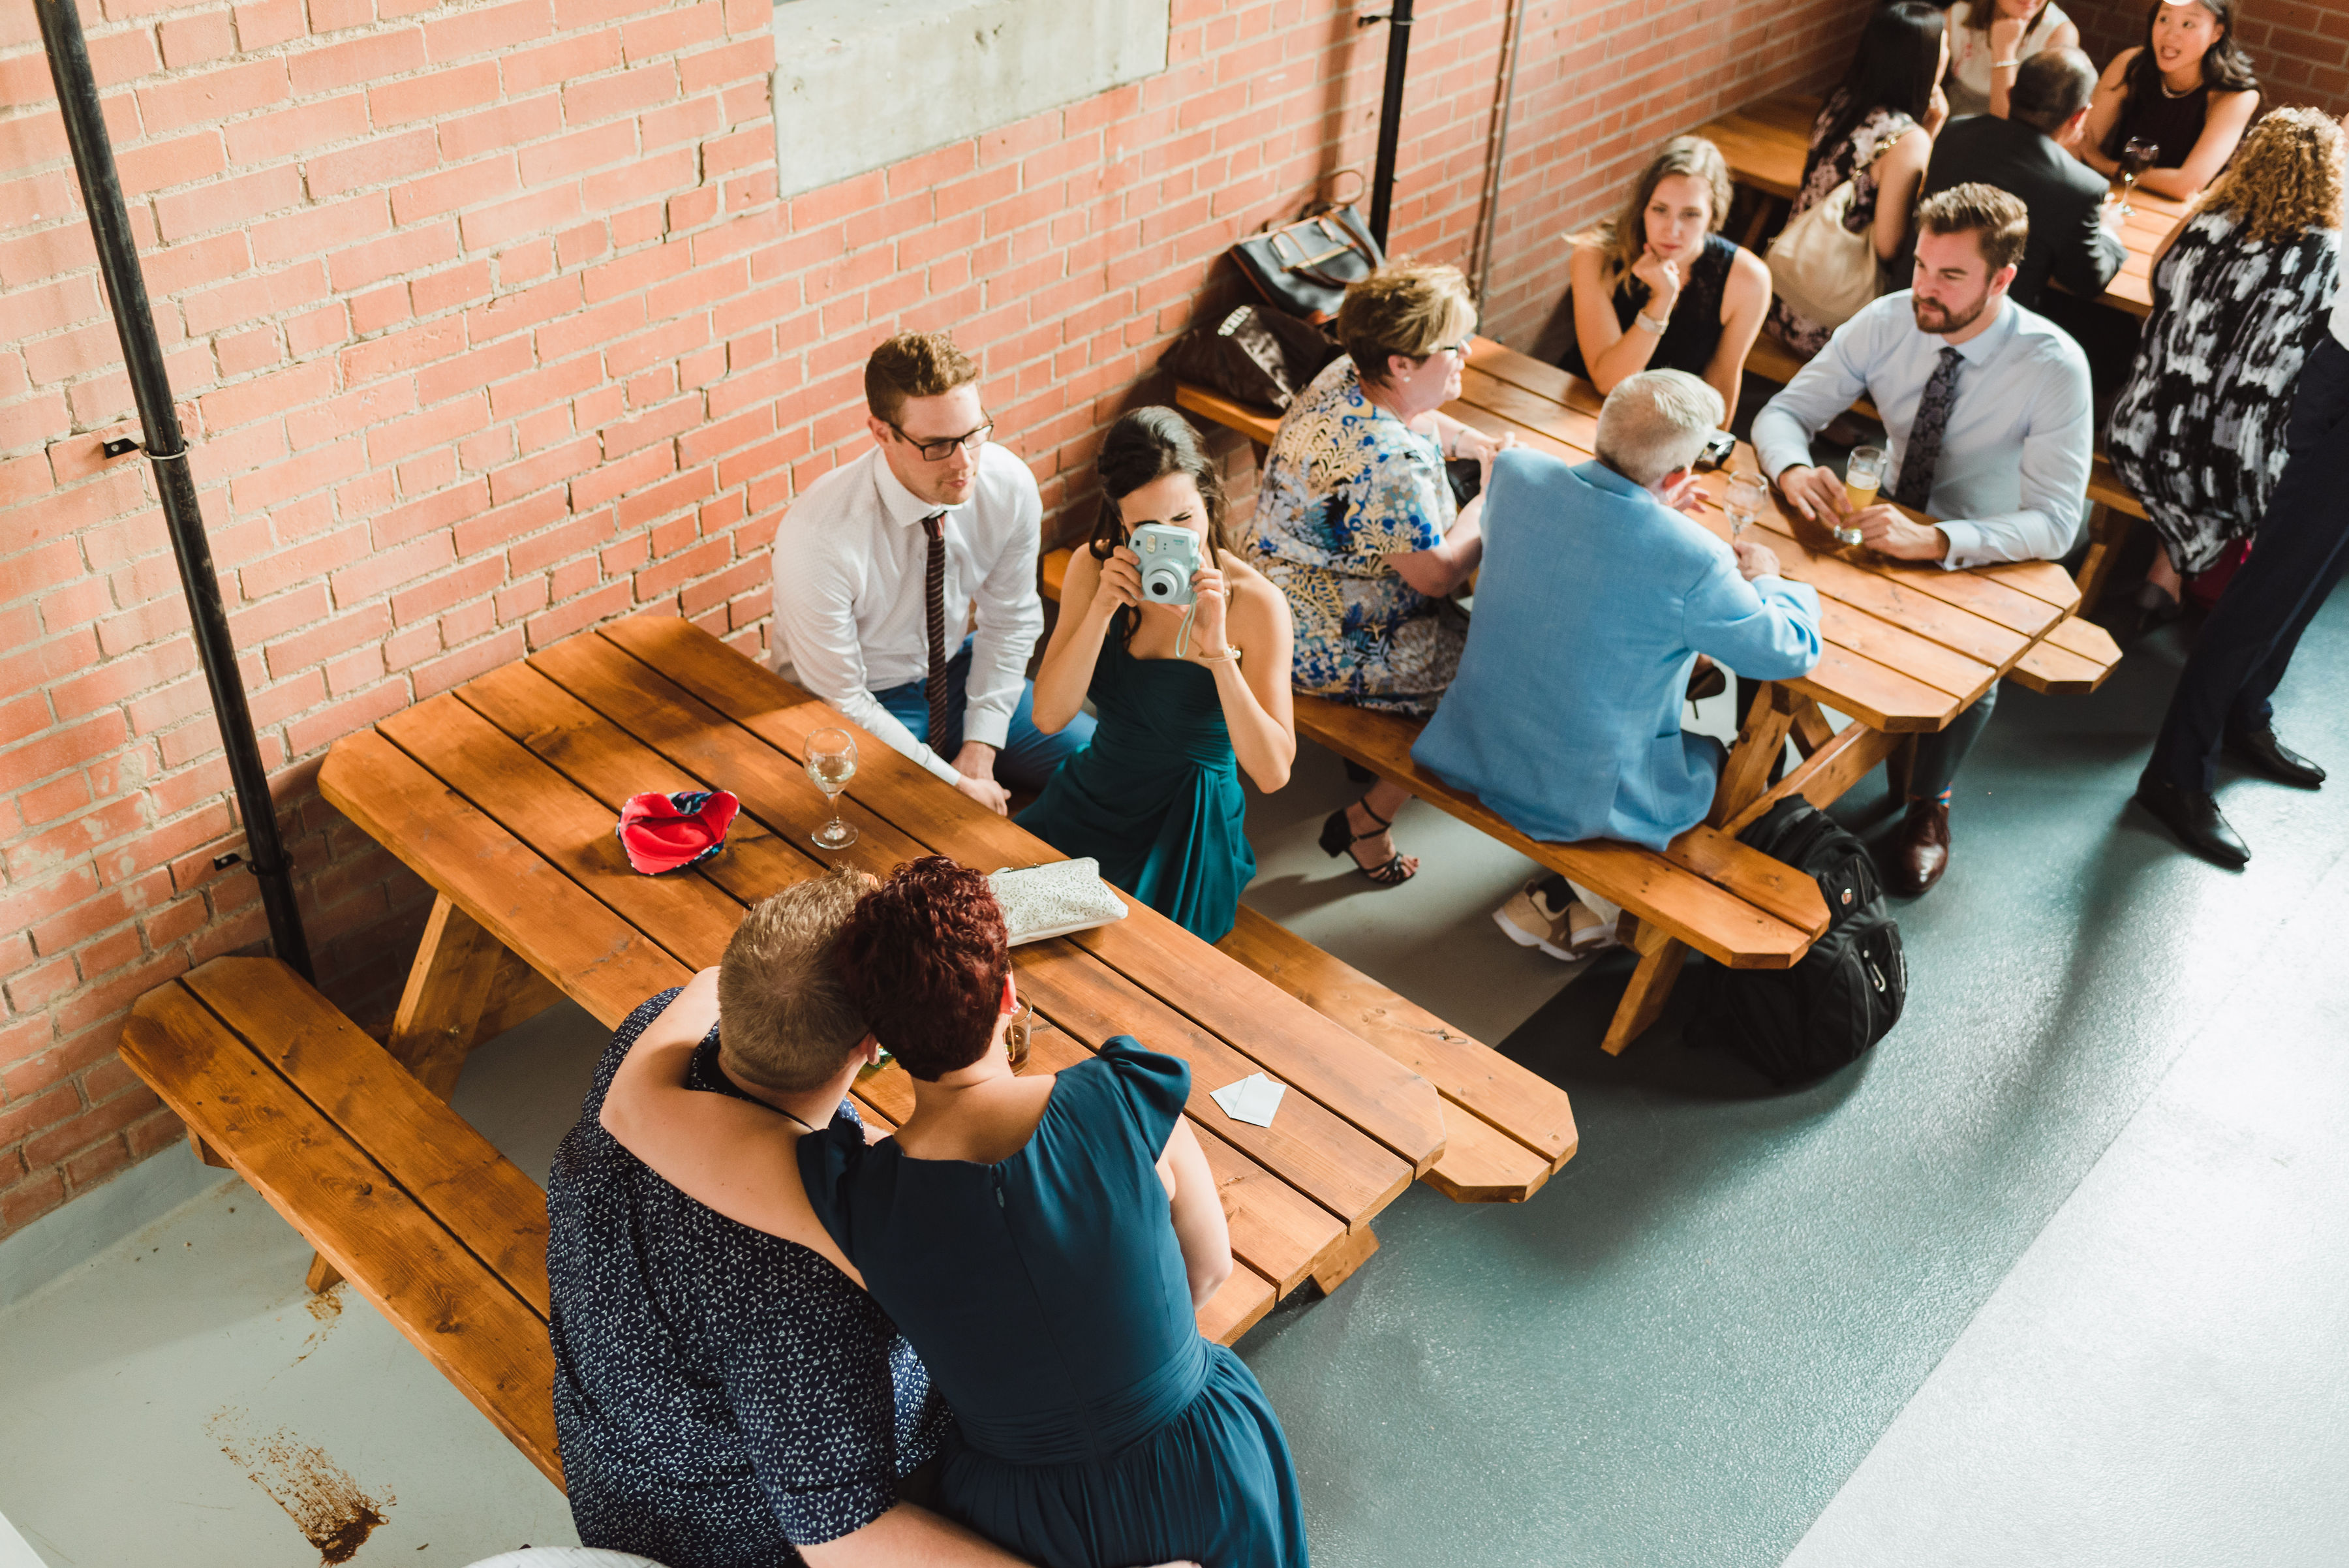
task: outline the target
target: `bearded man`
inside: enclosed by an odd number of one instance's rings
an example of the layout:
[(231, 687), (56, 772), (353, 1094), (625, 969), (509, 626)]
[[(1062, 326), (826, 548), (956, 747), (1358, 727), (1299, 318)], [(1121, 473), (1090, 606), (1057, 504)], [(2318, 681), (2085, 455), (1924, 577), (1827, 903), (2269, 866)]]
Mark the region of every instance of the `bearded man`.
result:
[[(2094, 447), (2090, 370), (2081, 348), (2058, 327), (2007, 297), (2028, 238), (2026, 208), (2018, 197), (1982, 183), (1964, 183), (1933, 195), (1920, 207), (1912, 287), (1878, 298), (1852, 317), (1754, 420), (1752, 438), (1764, 471), (1803, 515), (1827, 525), (1857, 529), (1868, 545), (1888, 556), (1959, 568), (2065, 556), (2079, 537)], [(1995, 685), (1937, 734), (1920, 737), (1907, 787), (1907, 812), (1884, 867), (1892, 891), (1916, 897), (1939, 881), (1950, 860), (1950, 801), (1955, 773), (1992, 715)], [(1882, 504), (1855, 509), (1838, 475), (1812, 462), (1811, 438), (1864, 394), (1873, 401), (1890, 438)], [(1893, 502), (1927, 514), (1917, 523)]]

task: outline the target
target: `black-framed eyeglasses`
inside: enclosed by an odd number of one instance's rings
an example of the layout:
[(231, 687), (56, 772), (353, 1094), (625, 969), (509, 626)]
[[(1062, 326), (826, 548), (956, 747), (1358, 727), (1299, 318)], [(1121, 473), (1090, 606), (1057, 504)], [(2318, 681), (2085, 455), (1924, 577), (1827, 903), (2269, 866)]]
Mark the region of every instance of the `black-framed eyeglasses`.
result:
[(1473, 339), (1463, 339), (1457, 342), (1439, 345), (1430, 353), (1445, 353), (1464, 361), (1469, 358), (1473, 350)]
[(942, 462), (949, 458), (957, 447), (975, 451), (990, 438), (993, 422), (989, 421), (959, 437), (917, 441), (892, 421), (889, 427), (900, 439), (916, 447), (925, 461)]

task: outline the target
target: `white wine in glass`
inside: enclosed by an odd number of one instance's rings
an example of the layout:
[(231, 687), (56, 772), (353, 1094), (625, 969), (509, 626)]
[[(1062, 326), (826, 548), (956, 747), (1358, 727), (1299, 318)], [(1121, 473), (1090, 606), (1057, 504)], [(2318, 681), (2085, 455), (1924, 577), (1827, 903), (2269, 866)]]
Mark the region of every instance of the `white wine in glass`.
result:
[(810, 733), (805, 745), (804, 767), (812, 782), (825, 795), (833, 814), (829, 820), (810, 835), (812, 843), (822, 848), (839, 849), (856, 843), (858, 831), (839, 815), (836, 798), (856, 772), (857, 755), (854, 739), (838, 728), (826, 728)]

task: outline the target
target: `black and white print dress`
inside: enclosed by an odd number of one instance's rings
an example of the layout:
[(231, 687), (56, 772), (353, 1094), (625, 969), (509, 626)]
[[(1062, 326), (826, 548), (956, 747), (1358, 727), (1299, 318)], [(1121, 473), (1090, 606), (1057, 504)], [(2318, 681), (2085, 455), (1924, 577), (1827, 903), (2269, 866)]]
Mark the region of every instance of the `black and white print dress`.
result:
[(2208, 211), (2189, 222), (2155, 272), (2155, 307), (2144, 328), (2131, 374), (2111, 414), (2106, 445), (2116, 474), (2139, 496), (2176, 568), (2190, 574), (2213, 565), (2230, 543), (2256, 530), (2286, 462), (2285, 436), (2301, 364), (2325, 330), (2338, 285), (2338, 230), (2311, 230), (2291, 242), (2248, 242), (2230, 213)]
[[(875, 1302), (812, 1249), (741, 1226), (686, 1197), (623, 1149), (599, 1124), (600, 1107), (622, 1057), (675, 992), (654, 996), (623, 1023), (602, 1060), (578, 1122), (558, 1147), (548, 1187), (552, 1340), (557, 1365), (554, 1405), (570, 1506), (584, 1545), (637, 1553), (672, 1568), (781, 1568), (802, 1561), (792, 1543), (825, 1543), (854, 1532), (895, 1506), (897, 1480), (936, 1455), (950, 1417), (921, 1363)], [(715, 1031), (692, 1059), (688, 1087), (740, 1095), (719, 1069)]]

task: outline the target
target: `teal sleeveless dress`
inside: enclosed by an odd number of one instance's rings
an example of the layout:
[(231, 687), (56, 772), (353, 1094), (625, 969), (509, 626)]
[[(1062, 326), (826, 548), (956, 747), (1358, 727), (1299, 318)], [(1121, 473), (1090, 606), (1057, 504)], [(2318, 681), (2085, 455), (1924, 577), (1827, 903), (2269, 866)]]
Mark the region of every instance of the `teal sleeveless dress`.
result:
[(1299, 1490), (1286, 1438), (1258, 1383), (1237, 1355), (1199, 1335), (1165, 1193), (1153, 1167), (1188, 1097), (1188, 1065), (1118, 1035), (1094, 1058), (1060, 1074), (1030, 1143), (998, 1165), (907, 1158), (892, 1137), (867, 1147), (856, 1127), (836, 1125), (799, 1142), (799, 1163), (813, 1210), (920, 1357), (957, 1417), (959, 1431), (943, 1444), (938, 1499), (942, 1511), (1041, 1568), (1120, 1568), (1184, 1558), (1215, 1568), (1306, 1568), (1308, 1557)]
[(1228, 934), (1257, 861), (1245, 836), (1246, 800), (1211, 670), (1177, 659), (1137, 659), (1113, 630), (1105, 639), (1089, 690), (1099, 720), (1091, 742), (1056, 769), (1041, 795), (1014, 819), (1068, 857), (1097, 858), (1102, 877), (1211, 943)]

